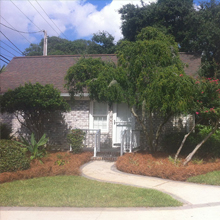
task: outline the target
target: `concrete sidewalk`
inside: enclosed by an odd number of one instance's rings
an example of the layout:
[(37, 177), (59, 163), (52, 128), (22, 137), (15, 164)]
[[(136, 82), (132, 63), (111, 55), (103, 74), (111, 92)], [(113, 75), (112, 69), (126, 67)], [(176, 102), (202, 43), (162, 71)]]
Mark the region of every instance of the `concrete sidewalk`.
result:
[(0, 207), (0, 220), (61, 220), (59, 219), (68, 220), (125, 220), (147, 220), (145, 219), (154, 220), (205, 220), (209, 219), (216, 220), (220, 219), (220, 186), (210, 186), (195, 184), (173, 181), (137, 175), (123, 173), (115, 169), (114, 162), (94, 161), (87, 164), (82, 167), (82, 175), (88, 178), (107, 182), (123, 184), (147, 188), (153, 188), (169, 194), (184, 203), (183, 207), (167, 208), (64, 208), (38, 208), (30, 207), (32, 208), (18, 207)]
[(185, 205), (196, 206), (203, 205), (201, 206), (209, 205), (207, 206), (214, 205), (220, 205), (220, 186), (214, 186), (197, 184), (184, 182), (175, 181), (164, 179), (131, 174), (126, 173), (118, 171), (115, 166), (115, 162), (98, 161), (94, 161), (87, 164), (82, 167), (82, 175), (88, 178), (94, 179), (96, 180), (109, 182), (130, 185), (134, 186), (147, 188), (151, 188), (167, 193), (171, 195), (185, 204)]

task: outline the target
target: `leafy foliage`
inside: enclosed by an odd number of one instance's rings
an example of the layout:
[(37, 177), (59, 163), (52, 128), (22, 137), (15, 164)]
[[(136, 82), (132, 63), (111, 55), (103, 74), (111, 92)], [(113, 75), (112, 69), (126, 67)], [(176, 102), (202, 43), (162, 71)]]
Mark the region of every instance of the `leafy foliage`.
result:
[(67, 139), (70, 144), (71, 144), (72, 152), (74, 153), (78, 153), (82, 152), (83, 142), (83, 141), (85, 137), (85, 132), (81, 131), (83, 130), (78, 129), (74, 129), (67, 135)]
[[(108, 32), (102, 31), (104, 32), (99, 32), (93, 35), (92, 40), (88, 40), (80, 39), (72, 41), (53, 36), (52, 37), (48, 37), (48, 55), (64, 55), (85, 54), (107, 54), (114, 53), (115, 51), (116, 46), (114, 42), (114, 37), (110, 34)], [(39, 56), (43, 55), (43, 39), (42, 39), (39, 44), (30, 44), (30, 47), (25, 49), (24, 54), (26, 56)]]
[(214, 77), (220, 79), (220, 45), (219, 41), (220, 29), (219, 23), (220, 19), (220, 2), (215, 0), (210, 0), (212, 1), (206, 1), (201, 3), (200, 5), (200, 9), (197, 13), (197, 21), (199, 21), (199, 24), (196, 29), (197, 33), (196, 35), (197, 39), (193, 41), (193, 45), (195, 49), (202, 53), (202, 66), (200, 74), (201, 76), (210, 77)]
[(49, 116), (51, 112), (58, 111), (69, 111), (69, 106), (65, 100), (60, 96), (60, 92), (51, 85), (48, 84), (44, 86), (38, 83), (35, 84), (27, 83), (23, 86), (21, 86), (13, 90), (10, 90), (3, 95), (1, 101), (1, 111), (2, 113), (6, 112), (14, 114), (22, 125), (30, 131), (30, 133), (34, 133), (37, 140), (44, 134), (45, 130), (45, 126), (48, 121)]
[(33, 133), (32, 132), (30, 142), (21, 136), (22, 142), (16, 142), (16, 143), (21, 145), (27, 148), (31, 155), (30, 159), (33, 160), (33, 159), (42, 158), (45, 154), (46, 153), (44, 148), (43, 148), (46, 143), (48, 142), (48, 138), (46, 138), (46, 134), (44, 134), (38, 142), (36, 141)]
[[(110, 104), (114, 102), (126, 102), (134, 115), (142, 126), (147, 138), (151, 151), (156, 150), (157, 146), (153, 147), (153, 143), (158, 140), (162, 127), (166, 122), (170, 116), (177, 113), (186, 111), (192, 98), (192, 90), (187, 86), (192, 86), (193, 80), (188, 77), (184, 74), (183, 67), (178, 54), (178, 47), (173, 38), (165, 35), (161, 32), (154, 28), (150, 27), (142, 30), (137, 37), (137, 42), (123, 41), (118, 48), (118, 64), (116, 67), (111, 63), (104, 62), (99, 59), (92, 59), (82, 58), (77, 64), (70, 68), (65, 79), (67, 80), (67, 88), (74, 94), (78, 92), (82, 93), (84, 89), (88, 89), (91, 98), (99, 102), (109, 102)], [(146, 128), (146, 117), (153, 113), (159, 113), (163, 118), (163, 122), (157, 131), (156, 137), (148, 132)], [(135, 107), (138, 110), (142, 109), (143, 117), (138, 116), (135, 111)]]
[(197, 92), (195, 95), (196, 100), (197, 104), (197, 109), (196, 114), (198, 119), (200, 118), (204, 119), (202, 123), (204, 123), (207, 125), (211, 125), (211, 126), (215, 123), (220, 119), (220, 87), (219, 80), (210, 78), (206, 79), (207, 78), (203, 78), (199, 79), (195, 82), (197, 87)]
[(200, 76), (220, 78), (220, 46), (219, 42), (220, 28), (219, 24), (220, 18), (220, 2), (216, 0), (206, 1), (200, 2), (197, 8), (194, 7), (193, 0), (158, 0), (157, 2), (146, 5), (142, 4), (142, 7), (136, 6), (129, 4), (123, 6), (119, 11), (121, 15), (122, 25), (122, 32), (126, 40), (135, 41), (136, 39), (136, 35), (145, 27), (153, 26), (164, 32), (173, 35), (180, 48), (180, 51), (194, 53), (202, 55), (202, 66)]
[[(111, 74), (109, 74), (109, 72), (113, 72), (113, 74), (116, 67), (114, 63), (109, 61), (110, 62), (105, 62), (103, 61), (99, 58), (95, 59), (91, 58), (80, 58), (76, 65), (73, 66), (69, 68), (65, 77), (66, 83), (67, 81), (66, 86), (74, 99), (74, 94), (79, 94), (83, 95), (83, 92), (87, 89), (89, 90), (91, 99), (95, 99), (98, 101), (102, 101), (106, 100), (106, 96), (107, 94), (109, 98), (109, 93), (105, 92), (101, 89), (108, 86), (108, 85), (111, 81), (113, 79)], [(100, 78), (104, 78), (104, 81), (100, 82)], [(107, 81), (105, 77), (109, 78)], [(93, 95), (94, 92), (97, 95)], [(104, 75), (103, 77), (101, 76)]]
[(115, 47), (114, 41), (114, 37), (112, 35), (105, 31), (99, 32), (93, 35), (92, 40), (93, 44), (91, 44), (89, 52), (95, 51), (95, 53), (100, 54), (113, 54), (115, 51), (116, 45)]
[(132, 41), (136, 40), (136, 35), (144, 28), (150, 26), (154, 26), (169, 33), (174, 36), (176, 41), (180, 44), (184, 39), (185, 35), (184, 34), (187, 30), (188, 26), (187, 21), (188, 23), (188, 16), (194, 11), (193, 6), (193, 0), (188, 0), (184, 1), (178, 0), (160, 0), (156, 3), (152, 3), (147, 5), (142, 5), (142, 7), (137, 6), (130, 4), (125, 5), (118, 11), (121, 15), (122, 25), (122, 33), (126, 39)]
[(0, 173), (5, 172), (13, 172), (19, 170), (24, 170), (29, 168), (30, 166), (30, 161), (28, 157), (26, 155), (26, 149), (21, 147), (13, 141), (9, 140), (0, 140)]

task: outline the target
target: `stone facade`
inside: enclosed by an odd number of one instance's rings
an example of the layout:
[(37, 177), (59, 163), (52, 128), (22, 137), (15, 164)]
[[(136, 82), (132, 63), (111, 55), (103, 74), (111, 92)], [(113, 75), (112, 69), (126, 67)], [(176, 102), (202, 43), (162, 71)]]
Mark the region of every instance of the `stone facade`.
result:
[[(87, 130), (92, 127), (89, 125), (90, 111), (90, 100), (88, 99), (86, 100), (77, 100), (72, 104), (70, 104), (71, 108), (70, 112), (65, 113), (57, 112), (51, 113), (48, 116), (48, 120), (45, 124), (45, 132), (49, 138), (49, 145), (54, 149), (59, 149), (68, 150), (70, 145), (67, 142), (66, 136), (71, 129), (85, 129), (86, 137), (84, 144), (88, 149), (94, 147), (95, 141), (95, 133), (97, 132)], [(167, 134), (173, 132), (188, 132), (194, 123), (194, 118), (191, 116), (181, 116), (177, 117), (173, 117), (170, 121), (168, 121), (165, 125), (162, 132), (162, 137)], [(101, 132), (100, 143), (101, 149), (106, 148), (112, 149), (113, 116), (113, 109), (111, 105), (108, 110), (109, 120), (108, 127), (108, 132)], [(17, 136), (21, 133), (21, 134), (28, 133), (27, 130), (21, 127), (17, 119), (10, 114), (5, 114), (0, 117), (2, 123), (8, 124), (12, 129), (14, 135)], [(140, 144), (143, 148), (147, 148), (146, 139), (139, 124), (135, 121), (135, 130), (140, 130)], [(157, 115), (153, 115), (153, 129), (155, 134), (156, 129), (161, 122), (161, 118)], [(148, 122), (146, 118), (146, 123), (148, 126)]]
[[(54, 149), (62, 149), (66, 150), (69, 149), (69, 144), (67, 143), (66, 136), (71, 129), (85, 129), (86, 136), (86, 140), (85, 145), (88, 147), (93, 147), (94, 143), (95, 133), (86, 131), (90, 128), (89, 124), (90, 110), (90, 100), (77, 100), (72, 104), (70, 104), (71, 108), (70, 112), (63, 113), (59, 112), (50, 113), (48, 116), (48, 120), (45, 124), (45, 132), (49, 138), (49, 145)], [(9, 125), (12, 129), (14, 136), (19, 136), (20, 133), (25, 136), (28, 131), (22, 127), (16, 118), (11, 114), (4, 114), (0, 116), (0, 122)], [(108, 122), (109, 129), (108, 127), (109, 132), (101, 133), (100, 140), (101, 148), (107, 148), (112, 146), (112, 120), (113, 115), (112, 112), (112, 108), (110, 107), (108, 112), (109, 116), (109, 124)]]

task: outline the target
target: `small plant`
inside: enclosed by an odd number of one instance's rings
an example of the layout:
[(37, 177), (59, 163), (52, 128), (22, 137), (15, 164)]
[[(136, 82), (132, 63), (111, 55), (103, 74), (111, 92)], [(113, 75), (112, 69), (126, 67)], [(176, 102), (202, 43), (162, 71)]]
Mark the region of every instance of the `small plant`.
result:
[(59, 166), (65, 165), (65, 160), (61, 159), (58, 160), (54, 163)]
[(31, 139), (30, 142), (23, 137), (21, 135), (21, 138), (23, 142), (24, 143), (18, 142), (15, 141), (15, 142), (21, 145), (26, 147), (31, 154), (31, 155), (30, 159), (33, 160), (33, 159), (42, 158), (46, 153), (45, 149), (41, 149), (39, 148), (43, 146), (47, 143), (48, 139), (47, 137), (46, 139), (46, 135), (45, 133), (37, 143), (35, 139), (33, 132), (31, 135)]
[(139, 166), (139, 164), (138, 160), (134, 160), (133, 158), (129, 157), (129, 163), (130, 163), (136, 166)]
[(163, 162), (161, 161), (156, 161), (155, 164), (158, 165), (163, 165)]
[(199, 164), (197, 165), (203, 164), (203, 159), (194, 158), (190, 161), (194, 164)]
[(178, 158), (175, 162), (175, 159), (171, 156), (169, 156), (168, 159), (171, 163), (177, 166), (181, 163), (181, 160), (179, 159)]
[(67, 139), (71, 146), (73, 154), (74, 153), (78, 153), (82, 152), (83, 142), (83, 141), (85, 137), (85, 132), (81, 131), (83, 130), (78, 129), (74, 129), (67, 135)]
[(58, 159), (62, 159), (62, 155), (58, 154), (57, 153), (57, 157)]

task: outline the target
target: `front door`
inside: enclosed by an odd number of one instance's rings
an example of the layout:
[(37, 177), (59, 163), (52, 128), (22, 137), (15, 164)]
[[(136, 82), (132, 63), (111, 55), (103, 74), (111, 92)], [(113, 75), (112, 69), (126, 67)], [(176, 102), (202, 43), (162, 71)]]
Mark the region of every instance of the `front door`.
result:
[(121, 137), (122, 131), (134, 129), (134, 123), (133, 116), (128, 105), (124, 103), (119, 103), (121, 104), (114, 104), (113, 107), (113, 134), (112, 138), (113, 138), (112, 144), (113, 142), (113, 147), (119, 147), (121, 143)]

